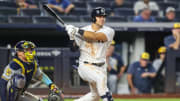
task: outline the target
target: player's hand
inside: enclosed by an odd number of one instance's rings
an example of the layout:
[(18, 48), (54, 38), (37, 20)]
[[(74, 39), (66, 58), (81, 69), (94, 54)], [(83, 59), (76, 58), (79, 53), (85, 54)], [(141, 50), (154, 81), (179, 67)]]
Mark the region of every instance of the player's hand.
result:
[(131, 88), (131, 94), (136, 94), (137, 90), (136, 88)]
[(119, 80), (122, 76), (123, 74), (124, 73), (119, 73), (117, 76)]
[(141, 77), (144, 78), (145, 78), (149, 76), (149, 73), (147, 72), (143, 73), (142, 73)]
[(54, 91), (55, 93), (63, 98), (64, 98), (64, 96), (62, 92), (56, 85), (52, 83), (51, 85), (50, 83), (50, 89), (53, 93)]
[(74, 36), (77, 32), (78, 34), (79, 28), (72, 25), (65, 25), (65, 29), (70, 37), (74, 37)]

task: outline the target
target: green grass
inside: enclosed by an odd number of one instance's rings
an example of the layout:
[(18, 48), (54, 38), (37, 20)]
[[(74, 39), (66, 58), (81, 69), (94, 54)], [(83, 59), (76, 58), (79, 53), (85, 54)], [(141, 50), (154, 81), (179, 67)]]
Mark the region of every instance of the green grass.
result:
[[(158, 98), (154, 99), (156, 98), (150, 99), (151, 98), (147, 99), (116, 99), (113, 101), (180, 101), (180, 98)], [(65, 101), (73, 101), (73, 99), (65, 99)], [(46, 101), (48, 100), (43, 100)]]

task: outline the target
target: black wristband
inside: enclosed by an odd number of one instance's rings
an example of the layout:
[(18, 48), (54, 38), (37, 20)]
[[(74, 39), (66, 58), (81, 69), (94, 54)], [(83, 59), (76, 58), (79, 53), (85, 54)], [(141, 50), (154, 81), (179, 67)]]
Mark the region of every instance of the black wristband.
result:
[(84, 32), (84, 30), (80, 29), (79, 29), (78, 33), (83, 36)]

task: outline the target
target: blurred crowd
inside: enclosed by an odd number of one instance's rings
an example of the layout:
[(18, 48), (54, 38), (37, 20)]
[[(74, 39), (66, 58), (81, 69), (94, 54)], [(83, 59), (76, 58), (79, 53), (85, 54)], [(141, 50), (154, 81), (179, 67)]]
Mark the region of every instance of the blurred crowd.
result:
[[(0, 3), (0, 17), (6, 14), (6, 15), (10, 16), (29, 16), (31, 17), (35, 15), (36, 16), (48, 16), (48, 14), (42, 9), (42, 5), (45, 4), (49, 4), (47, 5), (56, 11), (56, 12), (62, 16), (68, 16), (68, 18), (64, 17), (65, 20), (73, 22), (74, 21), (81, 21), (87, 22), (91, 21), (86, 19), (90, 18), (89, 14), (92, 8), (99, 6), (106, 8), (106, 10), (109, 15), (107, 18), (107, 21), (112, 22), (164, 22), (175, 22), (180, 21), (179, 16), (180, 18), (180, 7), (178, 1), (179, 0), (111, 0), (113, 1), (105, 0), (1, 0)], [(13, 13), (12, 12), (12, 15), (10, 11), (5, 13), (5, 11), (6, 7), (9, 11), (11, 7), (12, 8), (17, 8), (17, 14)], [(28, 9), (28, 11), (26, 10), (26, 13), (31, 12), (30, 14), (26, 15), (24, 15), (23, 11), (25, 11), (23, 9)], [(40, 13), (34, 13), (38, 11), (40, 11)], [(0, 21), (1, 24), (4, 21)]]
[[(120, 55), (116, 52), (115, 51), (115, 41), (112, 42), (111, 45), (108, 50), (106, 55), (107, 59), (108, 66), (107, 69), (109, 73), (108, 76), (108, 83), (109, 87), (112, 92), (112, 93), (116, 94), (122, 90), (124, 90), (123, 92), (128, 92), (132, 94), (136, 94), (153, 93), (163, 93), (164, 91), (165, 71), (165, 63), (166, 53), (169, 49), (178, 50), (180, 47), (180, 23), (175, 23), (172, 29), (172, 35), (166, 36), (164, 39), (164, 45), (166, 46), (160, 46), (157, 50), (157, 54), (156, 58), (152, 61), (150, 61), (150, 54), (147, 52), (143, 52), (140, 56), (140, 57), (139, 61), (135, 61), (127, 66), (128, 65), (124, 65), (123, 61)], [(123, 89), (119, 87), (117, 86), (122, 84), (119, 83), (122, 83), (123, 79), (125, 79), (128, 81), (126, 85), (126, 90)]]

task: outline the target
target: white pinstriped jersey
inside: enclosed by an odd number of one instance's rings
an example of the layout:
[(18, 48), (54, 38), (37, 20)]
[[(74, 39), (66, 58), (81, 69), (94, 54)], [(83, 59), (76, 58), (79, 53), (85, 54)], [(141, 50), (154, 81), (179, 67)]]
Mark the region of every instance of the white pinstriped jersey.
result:
[[(109, 27), (105, 26), (103, 26), (100, 30), (96, 31), (96, 33), (99, 33), (100, 32), (105, 34), (108, 40), (109, 41), (103, 42), (88, 42), (80, 39), (76, 37), (75, 38), (76, 44), (79, 46), (81, 55), (80, 56), (79, 61), (81, 62), (86, 61), (92, 63), (98, 63), (105, 62), (106, 60), (106, 52), (113, 39), (115, 33), (113, 29)], [(86, 26), (80, 29), (82, 29), (86, 31), (88, 31), (95, 32), (92, 28), (92, 27), (93, 26), (90, 25)]]

